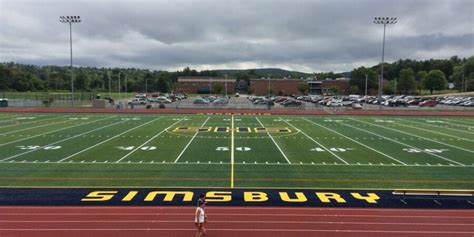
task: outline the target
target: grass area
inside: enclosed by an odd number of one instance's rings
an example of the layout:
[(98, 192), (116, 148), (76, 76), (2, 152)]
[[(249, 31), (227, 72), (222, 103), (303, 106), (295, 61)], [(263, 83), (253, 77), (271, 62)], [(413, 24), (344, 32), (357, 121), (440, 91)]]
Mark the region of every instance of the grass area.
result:
[(474, 189), (474, 145), (474, 117), (394, 117), (296, 116), (204, 115), (125, 115), (103, 114), (24, 114), (0, 113), (0, 186), (49, 186), (196, 187), (265, 187), (318, 188), (377, 188)]

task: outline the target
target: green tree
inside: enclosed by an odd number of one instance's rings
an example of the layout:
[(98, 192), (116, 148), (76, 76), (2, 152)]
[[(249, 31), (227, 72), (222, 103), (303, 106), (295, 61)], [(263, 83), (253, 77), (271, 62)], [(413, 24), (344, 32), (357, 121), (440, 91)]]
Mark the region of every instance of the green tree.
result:
[(470, 73), (468, 77), (465, 79), (467, 80), (466, 82), (467, 88), (466, 86), (466, 91), (474, 91), (474, 72), (473, 72), (471, 73)]
[(453, 70), (453, 73), (450, 77), (449, 75), (449, 81), (455, 83), (456, 87), (457, 88), (461, 89), (462, 88), (461, 83), (462, 85), (463, 68), (463, 66), (455, 66)]
[(308, 83), (304, 82), (299, 82), (301, 83), (298, 83), (297, 87), (298, 91), (299, 91), (303, 94), (307, 94), (309, 90), (309, 86)]
[(436, 90), (442, 90), (446, 88), (447, 81), (444, 73), (440, 70), (436, 69), (437, 70), (432, 70), (429, 72), (424, 85), (426, 89), (430, 90), (430, 94), (433, 94), (433, 91)]
[(415, 74), (412, 68), (408, 68), (400, 71), (399, 80), (398, 79), (397, 89), (404, 92), (402, 93), (405, 94), (412, 92), (411, 91), (416, 88)]
[(222, 83), (213, 83), (212, 88), (212, 93), (215, 94), (222, 94), (224, 89), (224, 87)]
[(365, 91), (365, 87), (366, 73), (368, 77), (368, 83), (367, 81), (368, 86), (368, 90), (375, 89), (379, 88), (378, 87), (378, 77), (376, 73), (372, 70), (364, 67), (360, 67), (356, 69), (354, 69), (351, 73), (352, 77), (350, 81), (350, 85), (353, 86), (357, 86), (360, 92), (364, 92)]
[(463, 64), (464, 74), (466, 77), (468, 76), (472, 73), (474, 73), (474, 56), (473, 56), (469, 58), (468, 58), (464, 65)]
[(421, 93), (421, 91), (424, 87), (425, 81), (426, 83), (426, 79), (428, 75), (429, 74), (425, 71), (418, 71), (416, 77), (416, 86), (417, 90)]

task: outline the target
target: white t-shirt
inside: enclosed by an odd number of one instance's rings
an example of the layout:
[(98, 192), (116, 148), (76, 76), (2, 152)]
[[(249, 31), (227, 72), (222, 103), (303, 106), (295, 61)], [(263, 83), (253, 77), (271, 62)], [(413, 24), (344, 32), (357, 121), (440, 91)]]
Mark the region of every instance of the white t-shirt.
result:
[[(199, 207), (197, 207), (195, 217), (195, 223), (204, 223), (205, 219), (205, 213), (203, 208)], [(198, 213), (199, 211), (199, 215), (198, 217)]]

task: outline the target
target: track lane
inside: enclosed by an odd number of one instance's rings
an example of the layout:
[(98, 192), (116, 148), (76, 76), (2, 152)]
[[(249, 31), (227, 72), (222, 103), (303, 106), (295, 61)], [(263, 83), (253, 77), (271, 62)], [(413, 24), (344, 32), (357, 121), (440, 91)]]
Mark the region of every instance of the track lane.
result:
[[(474, 210), (395, 209), (327, 208), (231, 207), (211, 207), (206, 208), (211, 221), (207, 225), (209, 236), (302, 236), (402, 236), (472, 236), (474, 232)], [(103, 236), (128, 236), (132, 235), (137, 237), (148, 236), (189, 236), (194, 234), (194, 225), (192, 221), (195, 207), (11, 207), (0, 207), (0, 235), (13, 236)]]

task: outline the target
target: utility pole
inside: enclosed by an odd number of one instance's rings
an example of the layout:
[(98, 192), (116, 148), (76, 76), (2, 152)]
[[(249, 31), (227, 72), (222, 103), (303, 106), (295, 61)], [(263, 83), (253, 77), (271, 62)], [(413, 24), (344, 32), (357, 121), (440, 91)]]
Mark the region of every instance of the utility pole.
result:
[(225, 95), (227, 98), (227, 72), (225, 75)]
[(72, 107), (74, 107), (74, 79), (73, 64), (73, 60), (72, 41), (72, 24), (75, 23), (80, 23), (81, 21), (80, 16), (60, 16), (59, 22), (69, 24), (70, 32), (70, 59), (71, 79), (71, 87), (72, 103)]
[(110, 73), (108, 69), (107, 71), (108, 81), (109, 87), (108, 85), (109, 89), (109, 98), (111, 98), (111, 82)]
[(397, 95), (397, 79), (395, 79), (394, 91), (394, 95)]
[(368, 76), (369, 75), (365, 74), (365, 100), (367, 97), (367, 90), (368, 80)]
[(121, 72), (119, 72), (118, 77), (118, 88), (119, 98), (121, 98), (120, 94), (121, 96), (121, 79), (120, 75), (121, 77)]
[(128, 93), (127, 86), (127, 74), (125, 74), (125, 93)]

